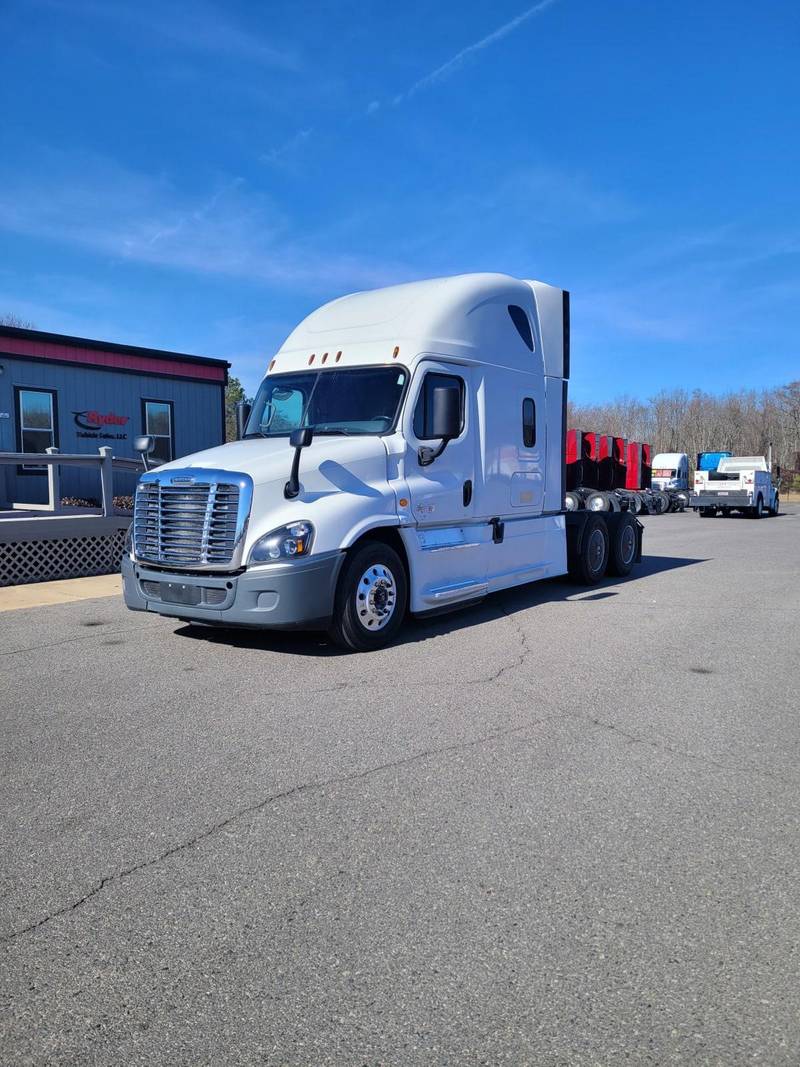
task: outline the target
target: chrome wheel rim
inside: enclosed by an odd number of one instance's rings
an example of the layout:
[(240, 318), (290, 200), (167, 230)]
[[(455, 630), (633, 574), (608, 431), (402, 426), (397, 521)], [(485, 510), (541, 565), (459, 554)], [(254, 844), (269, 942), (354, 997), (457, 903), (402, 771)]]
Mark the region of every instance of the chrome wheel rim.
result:
[(363, 573), (356, 588), (355, 597), (356, 614), (361, 624), (366, 630), (375, 631), (383, 629), (393, 617), (397, 602), (397, 588), (394, 576), (389, 568), (383, 564), (373, 564)]

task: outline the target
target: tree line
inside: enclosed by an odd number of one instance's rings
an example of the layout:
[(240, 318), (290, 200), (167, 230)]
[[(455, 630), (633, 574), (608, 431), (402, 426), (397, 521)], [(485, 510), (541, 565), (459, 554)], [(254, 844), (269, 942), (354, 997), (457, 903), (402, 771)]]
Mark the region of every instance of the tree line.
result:
[(749, 390), (716, 395), (697, 390), (690, 392), (683, 389), (665, 390), (646, 401), (626, 395), (602, 404), (569, 404), (568, 423), (571, 428), (604, 433), (650, 443), (654, 454), (661, 452), (686, 452), (692, 465), (698, 452), (728, 450), (737, 455), (767, 455), (769, 444), (773, 446), (773, 466), (780, 463), (784, 476), (800, 475), (800, 379), (780, 387), (760, 392)]

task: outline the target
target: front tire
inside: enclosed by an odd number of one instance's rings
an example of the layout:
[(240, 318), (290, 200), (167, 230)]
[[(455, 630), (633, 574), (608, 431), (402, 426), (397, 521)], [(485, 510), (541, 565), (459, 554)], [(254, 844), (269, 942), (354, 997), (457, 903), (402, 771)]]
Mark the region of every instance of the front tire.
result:
[(347, 651), (371, 651), (385, 646), (393, 640), (403, 623), (408, 603), (408, 584), (404, 564), (395, 550), (389, 546), (377, 541), (368, 541), (351, 551), (340, 575), (335, 599), (333, 620), (328, 632), (332, 641)]

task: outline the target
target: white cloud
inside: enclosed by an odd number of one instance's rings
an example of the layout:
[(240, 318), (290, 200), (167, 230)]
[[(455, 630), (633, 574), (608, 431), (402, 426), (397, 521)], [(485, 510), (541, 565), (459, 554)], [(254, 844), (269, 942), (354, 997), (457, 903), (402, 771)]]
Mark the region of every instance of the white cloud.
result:
[(86, 248), (117, 261), (127, 261), (204, 274), (241, 278), (274, 286), (302, 286), (312, 290), (342, 291), (379, 286), (400, 280), (408, 270), (367, 256), (338, 254), (314, 248), (313, 239), (299, 241), (287, 216), (269, 197), (251, 190), (241, 178), (231, 179), (204, 196), (192, 198), (178, 193), (166, 179), (149, 177), (96, 158), (65, 160), (52, 154), (35, 176), (17, 172), (0, 193), (0, 229)]
[(299, 130), (285, 142), (269, 150), (261, 155), (260, 161), (269, 164), (278, 164), (283, 162), (299, 148), (314, 134), (314, 127), (310, 127)]
[(73, 23), (76, 19), (99, 20), (114, 24), (128, 36), (132, 31), (141, 35), (150, 43), (154, 41), (185, 50), (228, 57), (286, 71), (298, 71), (303, 67), (295, 51), (265, 39), (254, 26), (237, 23), (224, 8), (202, 0), (194, 0), (190, 3), (167, 4), (145, 0), (135, 3), (115, 3), (108, 0), (39, 0), (39, 5), (61, 13)]

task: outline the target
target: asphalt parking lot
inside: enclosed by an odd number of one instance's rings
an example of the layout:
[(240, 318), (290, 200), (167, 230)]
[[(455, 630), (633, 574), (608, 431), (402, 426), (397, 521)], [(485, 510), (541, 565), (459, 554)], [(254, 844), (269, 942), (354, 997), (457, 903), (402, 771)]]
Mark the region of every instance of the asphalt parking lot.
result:
[(800, 507), (775, 519), (700, 519), (692, 513), (646, 518), (646, 559), (636, 579), (588, 590), (553, 581), (502, 594), (463, 614), (407, 627), (402, 643), (380, 653), (351, 657), (336, 653), (320, 637), (218, 633), (128, 611), (111, 597), (0, 614), (2, 860), (2, 1062), (6, 1064), (616, 1064), (623, 1063), (795, 1064), (800, 1061), (800, 862), (798, 839), (800, 636)]

